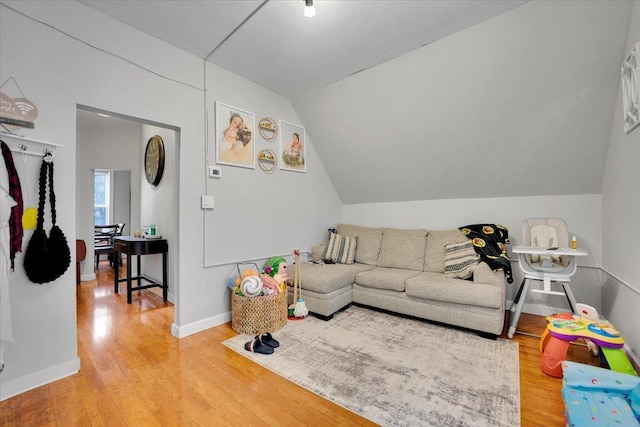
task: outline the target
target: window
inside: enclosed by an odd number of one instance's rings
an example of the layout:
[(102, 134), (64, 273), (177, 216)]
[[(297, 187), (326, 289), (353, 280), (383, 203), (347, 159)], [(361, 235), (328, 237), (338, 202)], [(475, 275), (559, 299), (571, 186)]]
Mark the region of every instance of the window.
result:
[(94, 225), (103, 225), (110, 224), (111, 213), (110, 210), (110, 177), (111, 175), (109, 171), (102, 171), (96, 170), (94, 174)]

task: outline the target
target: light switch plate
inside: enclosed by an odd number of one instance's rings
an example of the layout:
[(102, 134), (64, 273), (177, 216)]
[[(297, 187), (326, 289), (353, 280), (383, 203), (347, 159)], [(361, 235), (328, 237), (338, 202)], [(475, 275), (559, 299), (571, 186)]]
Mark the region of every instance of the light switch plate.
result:
[(214, 196), (210, 195), (202, 195), (201, 199), (202, 209), (213, 209), (214, 207)]

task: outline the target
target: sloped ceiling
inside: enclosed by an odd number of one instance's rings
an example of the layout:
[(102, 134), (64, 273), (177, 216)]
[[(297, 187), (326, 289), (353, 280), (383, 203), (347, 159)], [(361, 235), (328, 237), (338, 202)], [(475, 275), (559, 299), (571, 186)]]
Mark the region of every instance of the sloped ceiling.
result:
[(600, 194), (603, 177), (632, 4), (625, 2), (568, 1), (558, 2), (532, 1), (503, 14), (451, 35), (386, 63), (297, 98), (292, 101), (344, 204), (419, 200), (577, 194)]
[(396, 0), (313, 0), (318, 12), (314, 18), (304, 18), (303, 13), (305, 2), (301, 0), (194, 1), (190, 0), (157, 1), (137, 0), (79, 0), (84, 4), (151, 35), (257, 83), (288, 98), (298, 96), (349, 76), (354, 73), (381, 63), (522, 4), (527, 0), (457, 0), (435, 1)]
[(302, 17), (301, 1), (189, 2), (97, 1), (85, 0), (81, 2), (288, 97), (290, 99), (344, 204), (416, 200), (600, 193), (622, 60), (633, 3), (624, 1), (367, 1), (315, 1), (319, 14), (310, 20)]

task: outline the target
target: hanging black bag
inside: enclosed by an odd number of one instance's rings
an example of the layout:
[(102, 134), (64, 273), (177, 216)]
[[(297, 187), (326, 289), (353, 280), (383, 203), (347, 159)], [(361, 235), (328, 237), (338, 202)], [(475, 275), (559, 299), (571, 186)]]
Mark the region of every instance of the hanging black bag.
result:
[[(56, 225), (56, 219), (55, 198), (53, 182), (53, 162), (51, 158), (45, 158), (40, 169), (39, 194), (39, 200), (37, 225), (27, 247), (24, 260), (24, 266), (27, 276), (32, 282), (40, 284), (53, 281), (59, 277), (67, 270), (71, 263), (70, 250), (65, 236), (61, 229)], [(46, 197), (46, 189), (47, 177), (49, 182), (49, 195), (52, 218), (52, 227), (48, 238), (44, 228), (44, 213)]]

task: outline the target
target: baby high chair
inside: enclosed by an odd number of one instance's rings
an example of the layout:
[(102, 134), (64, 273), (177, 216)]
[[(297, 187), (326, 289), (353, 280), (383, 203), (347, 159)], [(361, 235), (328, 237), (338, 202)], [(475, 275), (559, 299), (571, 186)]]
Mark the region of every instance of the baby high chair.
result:
[[(577, 266), (575, 255), (586, 255), (586, 253), (572, 253), (566, 224), (561, 218), (533, 218), (524, 220), (522, 224), (523, 246), (514, 247), (513, 252), (518, 254), (519, 267), (524, 275), (523, 281), (509, 310), (514, 312), (507, 336), (512, 339), (532, 280), (543, 281), (543, 289), (532, 289), (532, 292), (566, 296), (572, 312), (575, 311), (576, 300), (569, 285), (570, 277), (576, 273)], [(551, 282), (556, 282), (562, 285), (563, 292), (551, 290)]]

